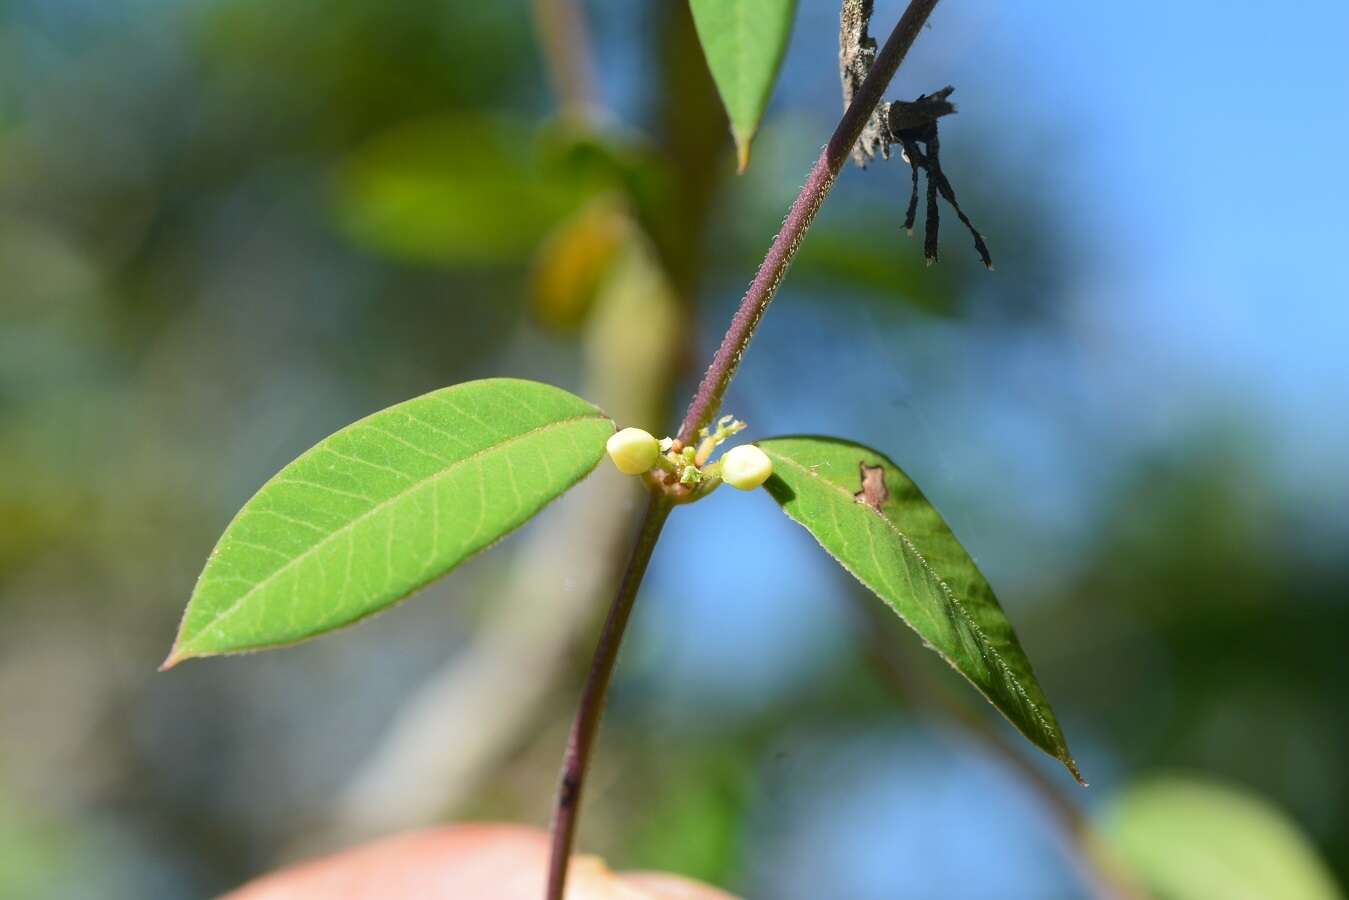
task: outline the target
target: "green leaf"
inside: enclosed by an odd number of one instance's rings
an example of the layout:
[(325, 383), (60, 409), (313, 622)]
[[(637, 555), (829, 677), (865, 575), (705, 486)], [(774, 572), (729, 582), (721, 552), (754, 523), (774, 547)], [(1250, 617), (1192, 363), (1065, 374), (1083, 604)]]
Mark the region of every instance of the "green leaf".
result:
[(1281, 900), (1337, 900), (1343, 896), (1309, 840), (1285, 814), (1255, 795), (1217, 784), (1178, 777), (1153, 778), (1132, 788), (1119, 799), (1107, 820), (1107, 829), (1123, 859), (1162, 900), (1254, 900), (1277, 897)]
[(412, 121), (376, 136), (349, 155), (337, 169), (332, 185), (333, 214), (340, 229), (354, 242), (402, 261), (448, 265), (495, 265), (525, 261), (546, 233), (594, 192), (592, 183), (548, 171), (540, 157), (534, 133), (522, 123), (503, 117), (460, 112)]
[(1055, 716), (1008, 621), (986, 580), (945, 522), (910, 479), (888, 458), (865, 446), (823, 437), (786, 437), (758, 442), (774, 463), (774, 475), (764, 486), (790, 517), (804, 526), (845, 569), (881, 598), (936, 651), (991, 701), (1029, 740), (1064, 763), (1077, 780), (1082, 781)]
[(689, 0), (696, 30), (715, 83), (729, 117), (733, 136), (737, 146), (738, 166), (743, 173), (748, 164), (751, 143), (771, 95), (790, 37), (796, 9), (796, 0)]
[(188, 658), (273, 647), (297, 642), (377, 613), (448, 571), (515, 529), (594, 468), (614, 427), (609, 418), (589, 403), (553, 386), (512, 379), (487, 379), (439, 390), (382, 410), (333, 434), (286, 466), (254, 495), (226, 528), (197, 583), (165, 667)]

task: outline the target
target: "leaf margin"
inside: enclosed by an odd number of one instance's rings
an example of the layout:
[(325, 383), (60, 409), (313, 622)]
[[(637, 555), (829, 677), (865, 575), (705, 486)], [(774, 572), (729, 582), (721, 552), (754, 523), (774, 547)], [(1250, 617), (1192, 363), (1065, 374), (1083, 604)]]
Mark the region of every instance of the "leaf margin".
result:
[[(827, 555), (855, 580), (879, 599), (922, 639), (924, 645), (932, 650), (967, 682), (1027, 740), (1062, 763), (1081, 786), (1087, 786), (1057, 719), (1012, 626), (995, 594), (972, 557), (936, 508), (906, 472), (885, 454), (859, 442), (831, 436), (814, 434), (787, 434), (754, 441), (774, 462), (774, 474), (763, 486), (787, 517), (805, 529)], [(791, 489), (781, 477), (777, 464), (786, 462), (813, 478), (820, 477), (807, 466), (775, 449), (772, 445), (780, 441), (813, 441), (855, 449), (885, 466), (885, 481), (898, 476), (930, 511), (966, 560), (973, 572), (988, 588), (989, 597), (1006, 622), (1010, 639), (1024, 661), (1026, 670), (1043, 702), (1037, 702), (1029, 695), (997, 650), (982, 633), (944, 577), (929, 564), (926, 557), (897, 524), (878, 512), (875, 516), (903, 539), (908, 549), (938, 582), (967, 626), (983, 639), (983, 646), (1027, 702), (1045, 733), (1043, 739), (1031, 733), (1011, 716), (984, 688), (960, 668), (954, 658), (927, 638), (897, 606), (869, 583), (818, 536), (813, 528), (793, 514), (788, 507), (791, 498), (779, 499), (783, 488)], [(828, 488), (846, 495), (854, 505), (871, 508), (841, 487), (825, 482)]]
[[(489, 377), (462, 382), (429, 391), (372, 412), (327, 435), (303, 451), (266, 480), (236, 511), (217, 539), (198, 576), (178, 626), (170, 652), (158, 669), (162, 672), (190, 659), (243, 655), (297, 645), (330, 633), (347, 629), (397, 606), (463, 564), (495, 546), (519, 529), (595, 470), (604, 456), (603, 441), (599, 442), (593, 463), (513, 525), (435, 574), (416, 583), (384, 604), (366, 610), (353, 619), (296, 638), (225, 650), (195, 652), (185, 651), (185, 631), (192, 605), (212, 563), (234, 528), (245, 515), (258, 511), (250, 508), (279, 478), (294, 466), (323, 450), (330, 441), (350, 434), (385, 414), (413, 403), (457, 389), (488, 384), (517, 384), (549, 388), (589, 408), (593, 412), (547, 423), (553, 425), (585, 420), (607, 423), (611, 433), (616, 426), (611, 418), (595, 404), (554, 385), (527, 379), (503, 377)], [(424, 481), (439, 477), (461, 464), (541, 430), (543, 426), (507, 438), (492, 446), (472, 452)], [(323, 538), (320, 544), (371, 513), (367, 511)], [(376, 509), (396, 501), (396, 496), (377, 504)], [(403, 492), (402, 497), (421, 486), (420, 482)], [(211, 626), (197, 630), (193, 637), (202, 633)]]
[[(704, 35), (712, 31), (713, 25), (706, 17), (714, 7), (719, 12), (724, 11), (727, 4), (738, 4), (745, 0), (688, 0), (690, 12), (704, 60), (712, 77), (723, 108), (726, 112), (737, 154), (737, 172), (743, 174), (749, 166), (751, 146), (776, 88), (796, 24), (799, 0), (767, 0), (783, 4), (782, 14), (786, 20), (779, 45), (770, 51), (771, 59), (761, 102), (756, 101), (758, 108), (752, 115), (753, 122), (740, 122), (738, 113), (723, 87), (724, 73), (723, 62), (714, 63)], [(737, 80), (743, 81), (743, 76), (737, 76)]]

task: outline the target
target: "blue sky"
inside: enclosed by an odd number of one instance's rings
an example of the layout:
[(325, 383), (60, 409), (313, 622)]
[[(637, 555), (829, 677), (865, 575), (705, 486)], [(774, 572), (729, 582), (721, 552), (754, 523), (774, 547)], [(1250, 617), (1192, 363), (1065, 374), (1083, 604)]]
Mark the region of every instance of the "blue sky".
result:
[(1115, 375), (1139, 397), (1179, 385), (1249, 405), (1287, 433), (1288, 466), (1310, 465), (1314, 478), (1333, 468), (1344, 483), (1342, 456), (1349, 438), (1349, 368), (1344, 359), (1349, 328), (1349, 272), (1343, 262), (1349, 230), (1343, 215), (1349, 194), (1349, 75), (1349, 6), (1331, 1), (1287, 4), (1227, 2), (1125, 4), (1053, 2), (1032, 5), (985, 3), (964, 13), (953, 3), (943, 10), (956, 30), (976, 32), (961, 68), (982, 57), (1004, 72), (982, 81), (970, 70), (968, 99), (987, 89), (1021, 93), (1010, 69), (1026, 74), (1040, 103), (1013, 96), (1007, 104), (1063, 114), (1071, 136), (1070, 181), (1089, 200), (1092, 236), (1104, 263), (1097, 279), (1082, 286), (1080, 315), (1121, 353)]
[[(1349, 186), (1349, 3), (1114, 3), (1057, 1), (1034, 4), (947, 1), (916, 46), (892, 94), (903, 97), (954, 82), (962, 115), (943, 127), (944, 147), (958, 145), (962, 132), (1004, 143), (1011, 157), (1036, 160), (1055, 188), (1048, 200), (1070, 226), (1077, 259), (1056, 342), (991, 348), (967, 329), (935, 327), (907, 340), (880, 326), (856, 349), (856, 312), (823, 316), (793, 295), (791, 278), (748, 356), (729, 403), (753, 398), (756, 436), (783, 431), (835, 431), (890, 449), (935, 499), (987, 569), (1013, 615), (1033, 602), (1035, 578), (1071, 576), (1072, 532), (1111, 453), (1180, 440), (1206, 420), (1237, 420), (1259, 439), (1253, 454), (1288, 498), (1343, 526), (1349, 458), (1349, 274), (1344, 264)], [(718, 499), (670, 527), (669, 542), (728, 549), (753, 534), (735, 561), (712, 554), (701, 574), (681, 569), (676, 599), (673, 574), (657, 561), (651, 604), (638, 615), (639, 639), (669, 684), (664, 714), (686, 725), (712, 710), (732, 711), (804, 677), (850, 636), (836, 605), (839, 586), (771, 506)], [(902, 833), (933, 809), (952, 812), (926, 826), (985, 847), (982, 864), (961, 874), (962, 896), (994, 896), (1010, 882), (1041, 896), (1075, 889), (1053, 854), (1021, 844), (1024, 806), (998, 775), (945, 756), (940, 744), (912, 738), (896, 743), (890, 764), (867, 754), (862, 783), (822, 804), (839, 815), (782, 827), (773, 856), (801, 841), (825, 840), (824, 856), (872, 861), (848, 896), (889, 896), (895, 871), (951, 871), (903, 841), (877, 853), (879, 836)], [(838, 113), (833, 68), (837, 3), (803, 0), (783, 82), (763, 134), (804, 111), (822, 143)], [(895, 386), (894, 414), (878, 422), (852, 400), (879, 370)], [(829, 367), (829, 381), (774, 403), (786, 358), (798, 368)], [(1088, 723), (1068, 723), (1098, 782), (1095, 801), (1116, 787), (1108, 758), (1094, 755)], [(765, 164), (806, 169), (816, 149), (799, 152), (759, 148)], [(877, 0), (876, 31), (898, 16), (903, 3)], [(1010, 536), (998, 524), (1025, 515), (1038, 527)], [(788, 874), (802, 897), (814, 891), (807, 873)], [(1073, 433), (1064, 422), (1086, 423), (1086, 434)], [(722, 324), (707, 321), (709, 344)], [(1024, 560), (1052, 563), (1032, 572)], [(957, 187), (978, 177), (962, 171)], [(847, 737), (833, 751), (847, 757)]]

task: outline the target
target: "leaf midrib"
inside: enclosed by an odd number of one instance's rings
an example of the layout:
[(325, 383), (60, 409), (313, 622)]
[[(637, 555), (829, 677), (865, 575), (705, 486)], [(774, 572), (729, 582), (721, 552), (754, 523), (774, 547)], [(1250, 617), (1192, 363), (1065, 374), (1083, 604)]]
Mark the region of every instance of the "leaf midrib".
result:
[(544, 424), (473, 452), (430, 475), (411, 484), (340, 526), (269, 574), (237, 598), (231, 605), (198, 629), (194, 637), (206, 633), (236, 612), (250, 597), (270, 584), (277, 578), (336, 538), (348, 532), (362, 522), (406, 496), (476, 460), (486, 454), (503, 448), (540, 433), (572, 423), (582, 421), (607, 421), (607, 417), (600, 413), (573, 416)]
[[(1056, 732), (1042, 715), (1037, 705), (1029, 695), (1006, 661), (968, 612), (955, 592), (919, 550), (912, 540), (895, 523), (878, 511), (873, 511), (875, 516), (901, 540), (904, 546), (935, 579), (947, 598), (996, 664), (1006, 680), (1024, 701), (1031, 714), (1047, 736), (1053, 738)], [(822, 477), (797, 461), (780, 453), (777, 457), (821, 484), (828, 489), (847, 497), (850, 502), (856, 502), (855, 497), (844, 488)]]

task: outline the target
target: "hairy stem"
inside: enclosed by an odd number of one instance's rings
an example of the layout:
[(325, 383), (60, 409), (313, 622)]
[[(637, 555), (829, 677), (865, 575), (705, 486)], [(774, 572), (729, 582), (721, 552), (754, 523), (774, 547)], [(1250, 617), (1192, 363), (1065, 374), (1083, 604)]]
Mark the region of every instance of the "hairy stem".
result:
[(547, 890), (548, 900), (561, 900), (564, 893), (568, 862), (571, 855), (583, 785), (620, 645), (640, 586), (660, 534), (672, 507), (663, 495), (653, 493), (616, 596), (610, 608), (598, 642), (569, 737), (552, 824), (552, 839)]
[(939, 0), (912, 0), (877, 56), (870, 71), (812, 169), (748, 289), (688, 409), (679, 436), (687, 444), (716, 416), (726, 391), (750, 341), (804, 237), (883, 94), (935, 6)]
[[(712, 422), (744, 352), (799, 246), (874, 110), (938, 0), (911, 0), (814, 166), (740, 305), (691, 403), (679, 433), (684, 443), (692, 443), (699, 430)], [(630, 613), (657, 540), (672, 507), (666, 497), (653, 493), (636, 544), (599, 639), (568, 742), (552, 824), (552, 838), (546, 900), (563, 900), (583, 785), (617, 655)]]

